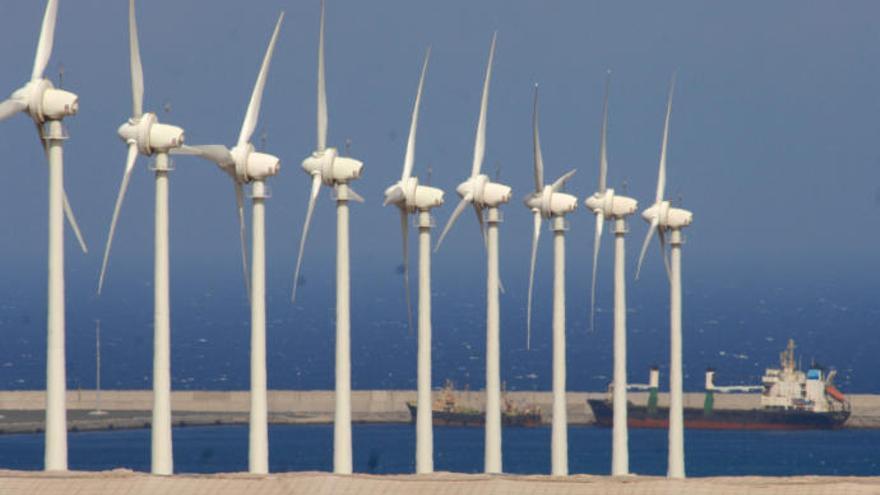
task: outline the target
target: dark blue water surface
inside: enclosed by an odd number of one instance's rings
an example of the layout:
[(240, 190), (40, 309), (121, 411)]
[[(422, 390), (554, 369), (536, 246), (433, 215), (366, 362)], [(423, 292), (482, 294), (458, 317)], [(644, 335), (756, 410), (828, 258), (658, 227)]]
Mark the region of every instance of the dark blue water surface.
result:
[[(880, 443), (880, 430), (860, 430), (781, 432), (750, 432), (690, 430), (686, 432), (686, 467), (690, 476), (739, 475), (880, 475), (880, 457), (876, 446)], [(175, 428), (174, 433), (175, 471), (204, 473), (247, 471), (247, 428), (243, 426)], [(69, 438), (69, 465), (73, 470), (104, 470), (121, 467), (148, 472), (150, 463), (150, 431), (140, 430), (70, 433)], [(356, 472), (409, 473), (414, 471), (414, 426), (395, 424), (391, 425), (353, 425), (354, 467)], [(270, 426), (270, 470), (275, 471), (332, 470), (332, 425)], [(435, 470), (479, 473), (483, 467), (483, 430), (478, 428), (437, 427), (435, 431)], [(546, 475), (550, 470), (550, 428), (504, 429), (503, 444), (504, 472)], [(570, 469), (572, 473), (607, 474), (610, 470), (611, 430), (592, 427), (570, 427), (569, 432)], [(664, 475), (666, 470), (666, 430), (630, 430), (631, 471), (638, 474)], [(0, 435), (0, 468), (35, 470), (43, 468), (43, 435)]]

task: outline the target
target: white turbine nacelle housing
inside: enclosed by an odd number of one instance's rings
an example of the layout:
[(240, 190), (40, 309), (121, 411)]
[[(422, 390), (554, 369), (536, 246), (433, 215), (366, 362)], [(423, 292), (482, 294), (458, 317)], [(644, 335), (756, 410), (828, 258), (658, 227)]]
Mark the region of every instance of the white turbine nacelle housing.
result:
[[(424, 210), (436, 207), (442, 205), (444, 201), (444, 191), (438, 188), (418, 185), (415, 189), (413, 204), (414, 207), (419, 210)], [(409, 205), (409, 195), (407, 195), (407, 201)]]
[(37, 122), (42, 123), (48, 120), (57, 120), (74, 115), (78, 112), (78, 96), (73, 93), (55, 88), (48, 79), (42, 79), (30, 82), (22, 88), (14, 92), (11, 98), (27, 104), (28, 112)]
[(658, 218), (658, 225), (667, 228), (679, 228), (691, 225), (693, 216), (692, 212), (678, 208), (672, 208), (669, 201), (663, 201), (648, 208), (642, 212), (642, 216), (649, 224), (655, 217)]
[(659, 389), (659, 369), (656, 367), (651, 367), (649, 375), (649, 387), (655, 389)]
[(249, 143), (244, 146), (237, 146), (231, 150), (231, 154), (235, 162), (235, 174), (238, 179), (243, 182), (250, 182), (254, 180), (262, 180), (268, 177), (276, 175), (280, 169), (280, 159), (273, 155), (254, 151), (253, 145)]
[(596, 193), (586, 198), (584, 202), (585, 206), (590, 210), (595, 213), (601, 212), (606, 218), (622, 218), (635, 213), (638, 207), (638, 203), (635, 199), (623, 196), (615, 195), (615, 191), (609, 188), (603, 193)]
[(714, 390), (715, 386), (714, 385), (714, 374), (715, 374), (714, 370), (710, 368), (711, 369), (707, 369), (705, 376), (705, 390), (709, 391)]
[(486, 174), (481, 174), (467, 180), (459, 185), (456, 189), (459, 196), (463, 198), (469, 194), (472, 195), (472, 202), (476, 205), (488, 207), (495, 207), (508, 202), (511, 198), (511, 188), (505, 185), (491, 182)]
[(553, 192), (551, 187), (545, 186), (541, 192), (529, 194), (524, 201), (525, 205), (530, 209), (540, 211), (543, 217), (550, 218), (554, 215), (563, 215), (574, 211), (577, 207), (578, 200), (575, 196), (565, 193)]
[(135, 142), (138, 146), (139, 151), (143, 154), (150, 155), (155, 151), (166, 151), (183, 146), (185, 139), (184, 130), (180, 127), (158, 123), (156, 115), (152, 113), (145, 113), (137, 120), (131, 119), (118, 128), (118, 134), (124, 142)]
[(276, 175), (280, 169), (280, 159), (274, 155), (258, 152), (251, 152), (247, 158), (246, 170), (249, 180), (262, 180), (268, 177)]
[(348, 157), (339, 156), (336, 148), (327, 148), (323, 150), (314, 152), (302, 162), (302, 167), (310, 176), (318, 172), (321, 176), (323, 181), (326, 185), (331, 186), (335, 183), (347, 182), (359, 178), (362, 172), (363, 164), (361, 161)]

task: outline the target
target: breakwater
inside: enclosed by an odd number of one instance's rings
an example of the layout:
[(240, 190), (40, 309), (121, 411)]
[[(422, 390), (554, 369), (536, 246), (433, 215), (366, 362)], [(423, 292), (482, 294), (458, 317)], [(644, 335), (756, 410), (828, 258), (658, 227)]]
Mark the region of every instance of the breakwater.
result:
[[(149, 427), (152, 405), (152, 392), (148, 390), (105, 390), (100, 393), (100, 408), (107, 413), (100, 415), (90, 414), (96, 407), (96, 393), (92, 390), (73, 390), (67, 392), (68, 423), (71, 430), (82, 430)], [(171, 397), (175, 425), (244, 424), (248, 421), (249, 395), (248, 391), (173, 391)], [(268, 396), (269, 421), (276, 424), (329, 423), (333, 421), (334, 391), (309, 391), (271, 390)], [(406, 404), (417, 399), (415, 390), (354, 390), (352, 394), (352, 418), (354, 422), (375, 423), (394, 423), (407, 422), (411, 419)], [(4, 433), (42, 431), (45, 393), (41, 391), (2, 391), (0, 396), (0, 428)], [(852, 416), (845, 426), (853, 428), (880, 428), (880, 395), (868, 394), (848, 395), (852, 405)], [(570, 424), (592, 424), (595, 420), (586, 404), (587, 398), (604, 398), (607, 394), (596, 392), (568, 392), (568, 418)], [(505, 393), (505, 399), (521, 406), (534, 405), (541, 407), (544, 421), (549, 422), (552, 414), (552, 393), (543, 391), (534, 392), (516, 391)], [(721, 409), (748, 409), (758, 407), (760, 402), (759, 394), (716, 394), (715, 407)], [(483, 391), (455, 391), (456, 402), (462, 406), (483, 409)], [(700, 393), (685, 393), (685, 407), (702, 407), (704, 395)], [(648, 393), (629, 393), (629, 400), (638, 404), (646, 404)], [(661, 392), (659, 399), (661, 405), (668, 403), (668, 396)], [(436, 390), (433, 395), (438, 398), (441, 392)]]

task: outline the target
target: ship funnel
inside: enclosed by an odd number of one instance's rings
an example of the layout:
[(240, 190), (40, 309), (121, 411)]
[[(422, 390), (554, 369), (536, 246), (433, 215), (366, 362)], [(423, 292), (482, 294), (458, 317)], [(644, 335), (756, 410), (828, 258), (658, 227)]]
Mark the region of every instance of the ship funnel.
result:
[(655, 389), (659, 389), (659, 369), (656, 365), (650, 369), (649, 380), (649, 387)]
[(711, 368), (707, 368), (705, 375), (705, 390), (710, 391), (714, 390), (715, 386), (714, 385), (714, 377), (715, 371)]

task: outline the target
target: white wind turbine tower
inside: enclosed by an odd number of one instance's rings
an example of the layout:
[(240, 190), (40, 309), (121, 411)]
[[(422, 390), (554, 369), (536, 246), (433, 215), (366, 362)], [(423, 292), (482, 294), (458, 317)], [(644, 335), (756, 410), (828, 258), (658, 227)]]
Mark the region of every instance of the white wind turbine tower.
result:
[(182, 145), (184, 140), (184, 130), (178, 127), (159, 123), (155, 113), (143, 113), (144, 79), (139, 47), (135, 8), (135, 0), (130, 0), (129, 7), (130, 56), (133, 107), (131, 118), (119, 127), (118, 134), (129, 148), (122, 181), (116, 201), (104, 254), (97, 292), (101, 294), (108, 264), (110, 251), (117, 222), (126, 191), (139, 153), (148, 156), (156, 156), (155, 166), (154, 277), (154, 339), (153, 390), (154, 396), (151, 429), (151, 471), (155, 474), (169, 475), (173, 473), (172, 434), (171, 428), (170, 317), (168, 222), (168, 175), (170, 171), (168, 152)]
[(431, 379), (431, 312), (430, 249), (431, 209), (443, 204), (443, 191), (437, 188), (420, 185), (417, 177), (411, 176), (415, 159), (416, 135), (422, 91), (430, 54), (428, 48), (422, 69), (412, 115), (411, 123), (401, 179), (385, 191), (385, 205), (393, 204), (399, 208), (403, 243), (403, 256), (405, 289), (408, 314), (411, 314), (409, 294), (408, 269), (408, 215), (418, 213), (419, 243), (418, 360), (418, 379), (416, 434), (416, 472), (420, 474), (433, 472), (433, 443), (432, 420)]
[(629, 474), (627, 412), (626, 335), (625, 243), (624, 238), (627, 231), (626, 217), (636, 212), (638, 205), (635, 199), (615, 194), (614, 190), (606, 187), (608, 166), (607, 159), (608, 96), (610, 78), (610, 71), (606, 82), (601, 135), (600, 158), (599, 190), (585, 200), (585, 206), (596, 215), (596, 225), (594, 241), (590, 323), (593, 329), (595, 320), (596, 276), (601, 237), (605, 220), (614, 221), (615, 249), (614, 274), (614, 345), (612, 461), (612, 475), (618, 476)]
[(681, 246), (682, 242), (681, 229), (691, 224), (693, 215), (690, 211), (671, 207), (670, 201), (664, 200), (666, 177), (666, 161), (669, 126), (675, 81), (674, 75), (670, 84), (661, 149), (656, 197), (654, 204), (642, 212), (643, 219), (651, 224), (641, 250), (636, 276), (638, 278), (641, 265), (654, 232), (658, 232), (663, 260), (667, 263), (665, 247), (667, 231), (671, 248), (671, 266), (666, 266), (670, 281), (670, 341), (671, 345), (670, 370), (670, 388), (668, 469), (667, 476), (671, 478), (685, 478), (682, 366), (682, 333), (681, 310), (682, 306), (681, 277)]
[(239, 216), (242, 253), (245, 270), (247, 273), (247, 257), (244, 238), (243, 185), (251, 183), (252, 213), (252, 246), (253, 254), (249, 294), (251, 309), (251, 346), (249, 449), (249, 472), (257, 474), (268, 474), (268, 436), (267, 413), (265, 264), (265, 201), (270, 196), (264, 180), (277, 174), (280, 168), (279, 157), (255, 151), (250, 141), (257, 126), (263, 93), (273, 52), (284, 16), (282, 11), (277, 21), (253, 90), (237, 143), (231, 150), (223, 145), (184, 146), (180, 149), (181, 153), (197, 155), (214, 162), (233, 179)]
[[(477, 215), (487, 250), (487, 334), (485, 450), (484, 470), (488, 473), (502, 473), (500, 378), (500, 339), (498, 243), (498, 226), (501, 221), (498, 207), (511, 199), (511, 187), (499, 183), (491, 182), (488, 176), (480, 172), (485, 155), (486, 123), (489, 90), (497, 33), (494, 33), (492, 40), (483, 88), (480, 113), (476, 135), (471, 175), (467, 180), (458, 185), (456, 190), (461, 199), (449, 219), (437, 243), (436, 251), (454, 223), (468, 205), (472, 205)], [(483, 229), (484, 220), (483, 213), (484, 208), (488, 210), (487, 218), (488, 232)]]
[(565, 233), (567, 229), (565, 215), (575, 210), (577, 206), (577, 198), (572, 195), (560, 192), (564, 185), (574, 174), (576, 170), (571, 170), (549, 185), (544, 183), (544, 168), (539, 135), (538, 98), (538, 85), (535, 89), (533, 113), (533, 134), (535, 191), (526, 197), (524, 203), (532, 212), (534, 219), (534, 227), (532, 240), (527, 315), (527, 348), (530, 348), (531, 328), (531, 311), (535, 266), (542, 219), (550, 220), (554, 235), (554, 273), (552, 330), (553, 334), (553, 402), (551, 448), (551, 469), (554, 476), (568, 476), (567, 410), (566, 393), (565, 284)]
[(334, 188), (336, 194), (337, 212), (336, 307), (336, 355), (335, 384), (336, 398), (334, 424), (334, 473), (350, 474), (352, 470), (351, 415), (350, 309), (349, 304), (350, 290), (349, 267), (349, 200), (364, 201), (350, 186), (349, 182), (360, 177), (363, 167), (362, 161), (339, 155), (337, 150), (326, 145), (328, 118), (324, 64), (324, 2), (321, 1), (321, 10), (318, 55), (317, 100), (317, 148), (301, 162), (303, 170), (312, 177), (312, 181), (307, 212), (301, 236), (293, 283), (292, 301), (295, 301), (303, 255), (309, 227), (321, 184)]
[(32, 73), (30, 81), (16, 91), (6, 100), (0, 103), (0, 121), (20, 112), (26, 112), (34, 121), (48, 159), (49, 171), (49, 249), (48, 274), (46, 424), (44, 465), (46, 470), (67, 470), (65, 338), (64, 254), (63, 249), (64, 234), (62, 215), (66, 215), (83, 251), (87, 249), (69, 205), (63, 184), (63, 143), (67, 138), (61, 120), (78, 112), (78, 98), (75, 94), (55, 88), (49, 79), (43, 76), (52, 52), (58, 5), (58, 0), (49, 0), (43, 20)]

